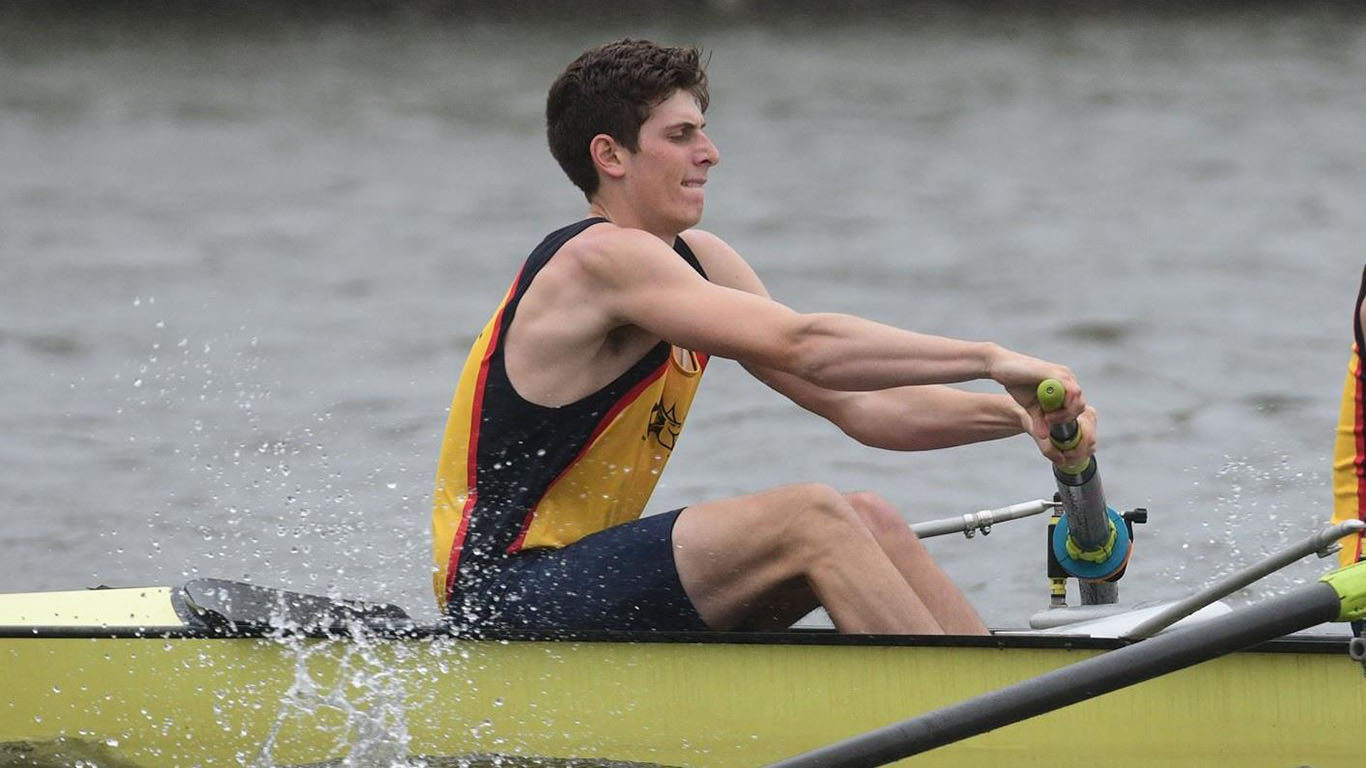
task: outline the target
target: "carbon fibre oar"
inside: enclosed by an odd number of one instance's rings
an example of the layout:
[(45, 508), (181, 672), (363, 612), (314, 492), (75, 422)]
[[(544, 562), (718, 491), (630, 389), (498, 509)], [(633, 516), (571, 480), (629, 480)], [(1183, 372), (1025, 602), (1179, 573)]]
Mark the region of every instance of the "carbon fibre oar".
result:
[(772, 764), (769, 768), (864, 768), (886, 764), (1048, 712), (1325, 622), (1359, 620), (1366, 616), (1366, 561), (1333, 572), (1310, 585), (1185, 630), (1173, 631), (926, 714)]
[[(1127, 527), (1119, 514), (1107, 506), (1096, 459), (1093, 455), (1081, 464), (1053, 467), (1059, 497), (1065, 513), (1054, 530), (1053, 552), (1063, 570), (1078, 580), (1082, 605), (1111, 604), (1118, 602), (1118, 585), (1114, 582), (1105, 580), (1121, 572), (1127, 563), (1131, 544)], [(1036, 393), (1041, 408), (1047, 413), (1062, 408), (1065, 392), (1063, 384), (1056, 379), (1047, 379), (1039, 383)], [(1055, 447), (1065, 451), (1078, 444), (1083, 438), (1079, 424), (1075, 421), (1052, 425), (1049, 438)]]

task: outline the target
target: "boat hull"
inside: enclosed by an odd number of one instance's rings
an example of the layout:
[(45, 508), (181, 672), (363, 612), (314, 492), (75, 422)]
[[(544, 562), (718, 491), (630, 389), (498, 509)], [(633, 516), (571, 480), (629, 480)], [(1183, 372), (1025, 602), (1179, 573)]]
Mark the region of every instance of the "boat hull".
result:
[[(371, 641), (304, 639), (0, 638), (8, 701), (0, 720), (0, 743), (90, 745), (119, 762), (144, 766), (320, 763), (358, 755), (429, 756), (507, 755), (604, 760), (674, 766), (756, 766), (1079, 661), (1101, 651), (1083, 649), (866, 644), (465, 640), (435, 637)], [(1237, 654), (928, 753), (915, 761), (917, 766), (1068, 765), (1078, 749), (1057, 737), (1079, 722), (1102, 734), (1110, 765), (1186, 765), (1343, 766), (1360, 764), (1348, 739), (1366, 709), (1366, 681), (1346, 655), (1273, 650)]]
[[(770, 634), (550, 634), (470, 638), (440, 627), (415, 628), (396, 607), (356, 605), (207, 579), (181, 587), (0, 595), (0, 765), (203, 766), (390, 765), (421, 757), (427, 765), (527, 765), (759, 766), (1058, 669), (1120, 646), (1118, 641), (1060, 635), (999, 635), (987, 638), (850, 636), (811, 631)], [(1347, 658), (1345, 637), (1275, 641), (916, 756), (914, 766), (1047, 766), (1076, 764), (1078, 754), (1103, 755), (1108, 766), (1357, 766), (1361, 760), (1351, 739), (1366, 711), (1366, 684), (1359, 665)], [(1098, 744), (1075, 744), (1060, 734), (1104, 734)]]

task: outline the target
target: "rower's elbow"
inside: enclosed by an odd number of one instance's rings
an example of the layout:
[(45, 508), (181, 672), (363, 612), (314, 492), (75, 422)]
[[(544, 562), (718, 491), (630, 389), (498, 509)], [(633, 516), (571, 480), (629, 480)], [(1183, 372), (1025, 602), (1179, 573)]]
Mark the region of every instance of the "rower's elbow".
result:
[(839, 407), (830, 414), (830, 420), (838, 426), (845, 435), (866, 446), (876, 448), (888, 448), (885, 432), (879, 430), (874, 407), (867, 400), (865, 393), (846, 393), (849, 395), (842, 400)]
[(931, 446), (922, 443), (918, 430), (904, 428), (904, 414), (889, 414), (885, 402), (876, 392), (851, 392), (840, 398), (837, 405), (831, 408), (827, 418), (834, 423), (849, 437), (863, 445), (873, 448), (900, 451), (919, 451)]
[(818, 314), (804, 314), (797, 317), (789, 329), (779, 352), (781, 359), (776, 366), (808, 382), (831, 389), (838, 389), (832, 382), (836, 361), (831, 349), (832, 335), (827, 327), (828, 323), (826, 316)]

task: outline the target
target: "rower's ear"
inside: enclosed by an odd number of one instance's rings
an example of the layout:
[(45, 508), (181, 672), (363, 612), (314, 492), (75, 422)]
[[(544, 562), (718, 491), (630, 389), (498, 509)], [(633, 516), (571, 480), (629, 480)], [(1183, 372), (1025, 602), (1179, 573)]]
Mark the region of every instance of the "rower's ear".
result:
[(610, 134), (596, 134), (590, 142), (590, 156), (596, 168), (608, 178), (617, 179), (623, 178), (626, 172), (625, 162), (627, 151)]

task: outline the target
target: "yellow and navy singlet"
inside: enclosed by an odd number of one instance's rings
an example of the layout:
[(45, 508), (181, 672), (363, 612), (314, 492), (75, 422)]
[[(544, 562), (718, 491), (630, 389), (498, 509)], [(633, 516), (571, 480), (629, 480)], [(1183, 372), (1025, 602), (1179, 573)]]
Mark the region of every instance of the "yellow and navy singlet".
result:
[[(1363, 366), (1363, 352), (1366, 348), (1359, 321), (1362, 305), (1366, 298), (1366, 269), (1364, 272), (1352, 320), (1354, 341), (1344, 386), (1334, 449), (1333, 478), (1334, 495), (1333, 524), (1354, 519), (1366, 520), (1366, 370)], [(1357, 561), (1363, 554), (1363, 535), (1357, 534), (1342, 541), (1341, 564), (1345, 566)]]
[[(538, 273), (568, 240), (605, 219), (592, 217), (551, 233), (532, 251), (503, 300), (474, 343), (462, 371), (452, 403), (438, 467), (433, 512), (434, 589), (443, 611), (453, 591), (476, 579), (479, 572), (527, 549), (565, 547), (592, 533), (639, 518), (677, 440), (708, 357), (661, 341), (613, 382), (578, 401), (559, 407), (546, 407), (524, 400), (511, 385), (505, 367), (503, 340), (526, 291)], [(705, 278), (697, 257), (680, 237), (673, 249)]]

